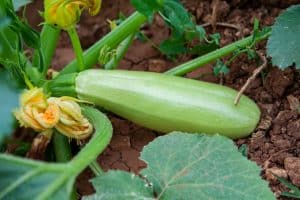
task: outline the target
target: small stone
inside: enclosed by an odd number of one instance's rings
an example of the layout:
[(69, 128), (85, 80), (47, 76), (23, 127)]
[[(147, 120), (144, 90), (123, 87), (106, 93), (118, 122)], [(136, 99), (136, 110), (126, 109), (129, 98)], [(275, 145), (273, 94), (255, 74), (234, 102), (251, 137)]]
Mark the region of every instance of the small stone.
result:
[(274, 175), (274, 174), (278, 176), (278, 177), (285, 178), (285, 180), (288, 176), (286, 170), (280, 168), (274, 167), (266, 169), (266, 179), (269, 181), (276, 181), (277, 179)]
[(296, 157), (289, 157), (284, 160), (284, 166), (290, 179), (293, 184), (299, 187), (300, 187), (300, 158)]
[(291, 122), (287, 125), (287, 134), (290, 136), (294, 137), (296, 139), (300, 139), (300, 118), (299, 120)]
[(148, 62), (148, 67), (149, 71), (153, 72), (157, 72), (160, 73), (166, 71), (166, 62), (164, 60), (160, 59), (150, 59)]
[(275, 117), (278, 111), (278, 108), (276, 104), (263, 104), (259, 103), (259, 107), (261, 108), (263, 114), (268, 115), (272, 117)]
[(274, 141), (273, 140), (274, 145), (280, 148), (284, 149), (291, 148), (291, 142), (289, 140), (285, 139), (278, 139)]
[(290, 95), (287, 97), (288, 103), (289, 101), (290, 109), (293, 110), (298, 111), (300, 108), (300, 103), (299, 99), (293, 96), (294, 95)]
[(294, 73), (292, 69), (281, 70), (277, 68), (273, 68), (268, 74), (266, 77), (265, 86), (265, 87), (269, 93), (273, 95), (274, 98), (279, 98), (283, 96), (286, 90), (289, 86), (293, 84), (294, 80)]
[(289, 110), (283, 110), (285, 111), (280, 111), (274, 120), (274, 124), (281, 125), (283, 125), (288, 121), (292, 119), (297, 119), (297, 113)]

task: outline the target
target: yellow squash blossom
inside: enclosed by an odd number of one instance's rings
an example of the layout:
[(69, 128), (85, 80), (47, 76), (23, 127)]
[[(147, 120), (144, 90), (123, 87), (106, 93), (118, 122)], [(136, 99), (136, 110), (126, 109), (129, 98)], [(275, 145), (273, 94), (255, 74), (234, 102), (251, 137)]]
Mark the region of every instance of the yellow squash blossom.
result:
[(71, 138), (78, 139), (84, 139), (90, 136), (93, 131), (93, 127), (86, 118), (82, 115), (80, 107), (74, 98), (68, 97), (63, 97), (57, 98), (51, 97), (47, 99), (43, 92), (43, 90), (39, 88), (35, 88), (30, 90), (25, 91), (21, 96), (20, 101), (21, 106), (14, 114), (22, 126), (31, 128), (39, 132), (47, 131), (47, 130), (55, 128), (60, 132), (65, 135)]
[(93, 127), (92, 126), (87, 119), (82, 115), (80, 106), (72, 98), (66, 97), (62, 97), (60, 98), (49, 98), (49, 101), (54, 103), (59, 106), (61, 112), (60, 113), (60, 117), (59, 121), (55, 126), (56, 129), (61, 133), (67, 136), (68, 137), (78, 139), (85, 139), (90, 136), (93, 131)]
[(81, 15), (82, 10), (87, 9), (92, 16), (96, 15), (99, 11), (101, 7), (101, 0), (44, 0), (44, 5), (45, 9), (44, 14), (45, 22), (52, 25), (56, 25), (62, 29), (67, 30), (72, 27), (76, 25), (77, 21), (78, 22)]
[(53, 104), (49, 104), (45, 95), (44, 94), (42, 89), (38, 88), (34, 88), (26, 91), (21, 95), (20, 101), (21, 105), (19, 109), (15, 113), (16, 118), (17, 118), (22, 126), (32, 128), (37, 131), (44, 131), (55, 126), (59, 119), (59, 107)]

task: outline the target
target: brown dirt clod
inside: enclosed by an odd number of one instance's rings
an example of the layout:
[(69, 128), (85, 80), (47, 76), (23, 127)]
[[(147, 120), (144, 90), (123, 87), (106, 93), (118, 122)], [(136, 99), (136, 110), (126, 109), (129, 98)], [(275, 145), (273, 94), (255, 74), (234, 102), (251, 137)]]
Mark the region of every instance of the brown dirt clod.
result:
[(287, 172), (290, 179), (291, 179), (292, 183), (299, 187), (300, 187), (300, 158), (296, 157), (289, 157), (284, 160), (284, 166)]

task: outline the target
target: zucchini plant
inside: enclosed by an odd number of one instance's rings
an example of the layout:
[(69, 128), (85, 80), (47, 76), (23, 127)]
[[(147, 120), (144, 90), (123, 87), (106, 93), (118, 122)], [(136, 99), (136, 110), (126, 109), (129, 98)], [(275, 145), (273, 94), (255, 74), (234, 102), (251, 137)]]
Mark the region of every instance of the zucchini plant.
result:
[[(26, 0), (5, 0), (0, 2), (0, 65), (1, 91), (3, 95), (0, 114), (1, 118), (0, 145), (5, 146), (8, 135), (18, 125), (29, 128), (37, 136), (28, 151), (40, 151), (51, 143), (53, 147), (47, 149), (56, 156), (47, 160), (52, 162), (36, 161), (2, 153), (0, 157), (0, 199), (75, 199), (74, 184), (76, 178), (88, 165), (97, 177), (92, 180), (96, 193), (83, 199), (267, 199), (274, 199), (274, 195), (259, 175), (260, 169), (238, 152), (230, 138), (234, 139), (248, 136), (255, 129), (260, 117), (260, 110), (254, 102), (243, 94), (238, 104), (233, 103), (238, 92), (227, 87), (180, 77), (206, 64), (217, 60), (238, 50), (253, 48), (256, 43), (269, 37), (271, 33), (270, 29), (257, 30), (250, 36), (218, 49), (211, 42), (218, 43), (215, 36), (207, 36), (203, 28), (195, 24), (179, 0), (131, 0), (137, 11), (119, 24), (112, 22), (112, 30), (83, 53), (75, 25), (79, 23), (82, 12), (87, 11), (91, 15), (97, 14), (101, 6), (101, 0), (45, 0), (43, 15), (45, 20), (41, 33), (32, 29), (24, 19), (20, 19), (16, 12), (21, 7), (30, 2)], [(161, 51), (172, 57), (180, 53), (205, 54), (172, 69), (163, 74), (115, 70), (91, 69), (100, 60), (106, 69), (116, 69), (142, 24), (151, 21), (155, 14), (160, 14), (172, 32), (171, 38), (163, 42), (160, 47)], [(104, 172), (95, 160), (109, 143), (112, 136), (112, 127), (109, 120), (101, 111), (110, 111), (148, 128), (169, 134), (158, 138), (143, 149), (141, 159), (147, 163), (147, 168), (138, 176), (119, 171)], [(66, 31), (70, 37), (76, 58), (53, 77), (47, 80), (47, 74), (61, 31)], [(72, 156), (68, 139), (81, 143), (81, 149), (77, 155)], [(199, 45), (190, 49), (189, 43), (196, 38), (200, 40)], [(25, 53), (28, 48), (34, 52), (29, 56)], [(272, 38), (276, 37), (276, 30), (269, 42), (272, 50)], [(20, 104), (18, 109), (16, 103), (20, 93)], [(203, 52), (200, 45), (204, 45), (207, 51)], [(287, 12), (294, 12), (295, 7)], [(14, 124), (14, 117), (19, 122)], [(8, 72), (11, 76), (8, 82)], [(83, 145), (89, 137), (89, 142)], [(297, 64), (299, 60), (292, 60)], [(270, 54), (276, 58), (276, 54)]]

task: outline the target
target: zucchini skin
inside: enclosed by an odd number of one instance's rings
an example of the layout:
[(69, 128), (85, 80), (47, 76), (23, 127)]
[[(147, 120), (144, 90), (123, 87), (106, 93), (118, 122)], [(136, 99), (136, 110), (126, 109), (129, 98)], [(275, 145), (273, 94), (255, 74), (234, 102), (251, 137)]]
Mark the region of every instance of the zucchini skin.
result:
[(255, 128), (260, 118), (260, 111), (258, 107), (252, 100), (245, 96), (241, 98), (239, 103), (236, 107), (233, 102), (238, 92), (228, 87), (215, 84), (179, 77), (156, 73), (119, 70), (111, 70), (91, 69), (79, 73), (76, 79), (76, 84), (75, 88), (78, 98), (84, 100), (92, 102), (114, 113), (140, 125), (157, 131), (166, 133), (174, 131), (180, 131), (194, 133), (203, 133), (212, 134), (217, 133), (234, 139), (248, 136)]

